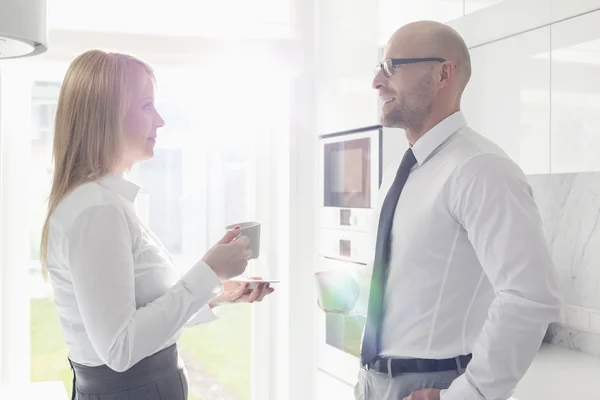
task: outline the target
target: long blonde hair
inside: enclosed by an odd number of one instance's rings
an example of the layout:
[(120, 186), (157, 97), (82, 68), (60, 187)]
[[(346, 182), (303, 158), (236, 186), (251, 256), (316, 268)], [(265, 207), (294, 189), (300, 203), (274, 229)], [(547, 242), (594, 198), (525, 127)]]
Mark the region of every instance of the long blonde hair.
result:
[(70, 65), (60, 89), (55, 119), (53, 151), (54, 171), (48, 203), (48, 210), (42, 233), (41, 244), (41, 259), (45, 275), (47, 273), (46, 264), (48, 249), (49, 221), (58, 204), (73, 190), (84, 183), (95, 180), (118, 168), (122, 151), (123, 121), (127, 106), (128, 92), (138, 85), (143, 74), (148, 74), (154, 82), (154, 72), (149, 65), (134, 57), (118, 53), (109, 53), (98, 50), (91, 50), (80, 55)]

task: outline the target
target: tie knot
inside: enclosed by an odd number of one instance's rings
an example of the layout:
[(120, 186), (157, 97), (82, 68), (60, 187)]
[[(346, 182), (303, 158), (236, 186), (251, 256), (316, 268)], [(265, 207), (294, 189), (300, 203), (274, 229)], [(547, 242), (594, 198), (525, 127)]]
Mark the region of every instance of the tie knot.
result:
[(410, 149), (407, 149), (404, 155), (400, 165), (400, 170), (406, 170), (410, 171), (410, 170), (417, 162), (411, 147)]

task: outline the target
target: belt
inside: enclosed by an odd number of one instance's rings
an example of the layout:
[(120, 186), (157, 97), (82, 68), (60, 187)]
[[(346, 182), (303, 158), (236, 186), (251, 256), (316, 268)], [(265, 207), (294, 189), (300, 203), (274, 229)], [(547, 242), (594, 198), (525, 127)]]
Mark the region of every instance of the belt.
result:
[(403, 359), (379, 358), (369, 363), (361, 365), (363, 368), (369, 371), (373, 371), (386, 374), (393, 377), (401, 374), (412, 373), (418, 373), (439, 372), (455, 370), (462, 373), (472, 358), (471, 354), (453, 358), (437, 360), (435, 359)]

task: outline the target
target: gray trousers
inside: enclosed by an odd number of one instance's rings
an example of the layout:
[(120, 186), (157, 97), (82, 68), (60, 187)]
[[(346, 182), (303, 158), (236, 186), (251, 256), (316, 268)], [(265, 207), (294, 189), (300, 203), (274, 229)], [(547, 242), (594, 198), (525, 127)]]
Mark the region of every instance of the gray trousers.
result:
[(179, 357), (176, 345), (173, 345), (142, 360), (125, 372), (116, 372), (107, 366), (100, 366), (92, 367), (81, 365), (71, 361), (74, 374), (72, 399), (77, 400), (188, 400), (188, 385), (186, 371)]
[(358, 382), (354, 388), (354, 392), (356, 400), (402, 400), (413, 392), (424, 389), (447, 389), (455, 378), (464, 373), (464, 369), (460, 371), (456, 370), (426, 373), (409, 373), (391, 377), (386, 374), (373, 371), (368, 371), (362, 368), (359, 370)]

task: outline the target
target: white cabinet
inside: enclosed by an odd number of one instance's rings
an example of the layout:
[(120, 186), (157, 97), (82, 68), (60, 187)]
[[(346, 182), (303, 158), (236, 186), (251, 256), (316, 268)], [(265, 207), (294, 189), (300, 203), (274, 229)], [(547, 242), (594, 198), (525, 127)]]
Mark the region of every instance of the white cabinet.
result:
[[(504, 0), (500, 1), (490, 0), (466, 0), (465, 6), (466, 16), (450, 22), (450, 25), (460, 33), (470, 48), (483, 45), (527, 32), (550, 24), (561, 19), (551, 6), (551, 0)], [(560, 11), (562, 13), (574, 11), (572, 7), (562, 7)], [(475, 13), (472, 8), (478, 8)], [(568, 3), (578, 3), (574, 1)]]
[(600, 10), (592, 13), (552, 25), (552, 79), (551, 83), (552, 97), (551, 142), (551, 173), (600, 171)]
[(442, 22), (446, 22), (463, 16), (463, 0), (379, 0), (380, 44), (385, 44), (393, 32), (407, 23), (422, 20), (432, 20)]
[(465, 14), (468, 14), (484, 8), (486, 8), (502, 1), (504, 0), (465, 0), (464, 3), (464, 7)]
[(485, 45), (471, 50), (472, 64), (472, 77), (464, 96), (463, 106), (469, 125), (478, 132), (501, 146), (513, 160), (518, 163), (527, 174), (550, 173), (550, 28), (546, 27)]
[(377, 93), (372, 87), (373, 70), (378, 60), (378, 3), (370, 0), (347, 1), (343, 0), (322, 0), (315, 3), (317, 10), (315, 36), (316, 53), (317, 127), (317, 134), (325, 134), (363, 127), (377, 124)]
[(333, 399), (340, 400), (355, 400), (353, 386), (343, 382), (322, 371), (318, 370), (317, 373), (317, 393), (316, 400), (329, 400)]
[(600, 9), (600, 0), (578, 0), (574, 1), (558, 0), (524, 0), (530, 2), (532, 1), (539, 2), (543, 1), (549, 4), (551, 9), (553, 22), (560, 21), (577, 16)]

